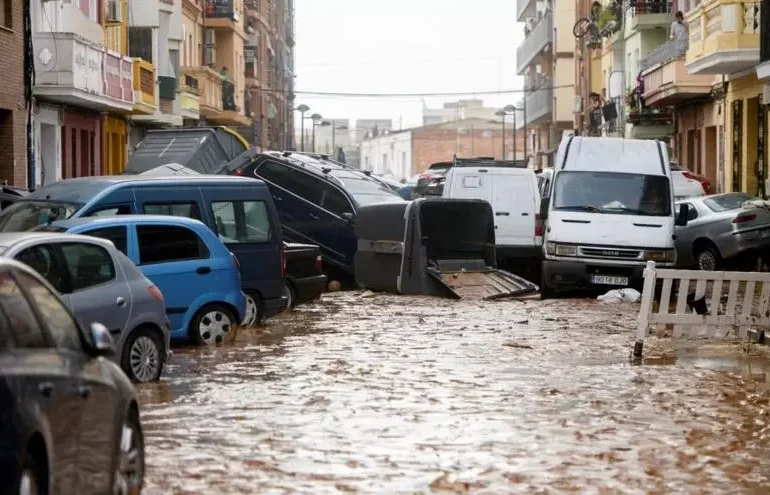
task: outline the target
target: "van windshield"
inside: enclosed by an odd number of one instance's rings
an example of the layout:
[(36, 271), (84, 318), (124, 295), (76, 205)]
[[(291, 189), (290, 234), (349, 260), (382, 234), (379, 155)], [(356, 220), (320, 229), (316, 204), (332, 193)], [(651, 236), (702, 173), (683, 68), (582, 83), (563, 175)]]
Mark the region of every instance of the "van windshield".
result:
[(0, 232), (21, 232), (28, 231), (40, 225), (45, 225), (57, 220), (62, 220), (70, 218), (73, 214), (79, 210), (82, 205), (71, 203), (40, 200), (24, 200), (15, 203), (0, 212)]
[(649, 216), (670, 216), (672, 211), (669, 179), (664, 176), (659, 176), (610, 172), (578, 171), (564, 171), (557, 174), (554, 192), (554, 210), (585, 211), (594, 213), (640, 215)]

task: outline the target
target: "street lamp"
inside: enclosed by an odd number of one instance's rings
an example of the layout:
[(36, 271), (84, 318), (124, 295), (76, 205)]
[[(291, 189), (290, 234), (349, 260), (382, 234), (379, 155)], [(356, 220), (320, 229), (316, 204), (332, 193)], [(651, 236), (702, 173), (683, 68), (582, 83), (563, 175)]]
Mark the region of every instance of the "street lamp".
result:
[(305, 119), (304, 115), (305, 113), (311, 109), (307, 105), (301, 104), (295, 109), (301, 113), (301, 151), (304, 152), (304, 123)]
[(312, 114), (310, 118), (312, 121), (312, 145), (313, 153), (316, 153), (315, 132), (316, 127), (318, 123), (322, 118), (321, 114), (315, 113), (313, 114)]
[[(505, 159), (505, 118), (508, 114), (513, 116), (513, 160), (516, 161), (517, 157), (517, 146), (516, 133), (517, 129), (516, 118), (516, 112), (522, 110), (513, 105), (509, 104), (502, 109), (495, 113), (495, 115), (501, 117), (503, 122), (502, 126), (503, 130), (503, 159)], [(525, 135), (526, 133), (526, 112), (524, 109), (525, 127)], [(526, 158), (526, 136), (525, 138), (525, 160)]]
[(505, 110), (501, 110), (496, 111), (495, 115), (501, 118), (502, 128), (502, 151), (501, 160), (505, 160), (505, 152), (506, 148), (505, 143), (505, 118), (506, 114)]
[(348, 130), (348, 126), (343, 124), (339, 126), (336, 126), (336, 122), (333, 118), (332, 120), (326, 120), (318, 124), (323, 127), (331, 126), (332, 130), (332, 154), (336, 153), (336, 130)]

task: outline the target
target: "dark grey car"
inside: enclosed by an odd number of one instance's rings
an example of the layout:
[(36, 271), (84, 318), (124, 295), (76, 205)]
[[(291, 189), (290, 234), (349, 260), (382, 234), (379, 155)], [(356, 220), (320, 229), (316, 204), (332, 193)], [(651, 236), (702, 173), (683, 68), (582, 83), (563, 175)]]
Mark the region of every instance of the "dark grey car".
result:
[(745, 204), (749, 201), (755, 201), (760, 198), (743, 193), (726, 193), (707, 196), (693, 197), (678, 201), (677, 205), (688, 204), (688, 222), (686, 226), (676, 228), (677, 265), (684, 267), (694, 266), (702, 270), (721, 270), (724, 262), (746, 254), (757, 253), (770, 247), (770, 210)]
[(54, 233), (19, 232), (15, 233), (0, 233), (0, 256), (16, 259), (28, 265), (42, 275), (59, 293), (62, 299), (86, 328), (93, 322), (104, 323), (117, 342), (118, 353), (114, 357), (131, 379), (142, 382), (158, 380), (170, 351), (168, 323), (162, 293), (111, 241), (89, 236)]

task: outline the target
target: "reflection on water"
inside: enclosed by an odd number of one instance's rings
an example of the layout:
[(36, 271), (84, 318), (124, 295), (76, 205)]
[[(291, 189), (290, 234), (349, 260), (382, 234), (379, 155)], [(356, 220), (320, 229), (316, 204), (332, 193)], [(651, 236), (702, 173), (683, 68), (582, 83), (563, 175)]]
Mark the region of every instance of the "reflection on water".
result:
[(676, 492), (733, 493), (770, 490), (770, 453), (767, 446), (770, 397), (762, 385), (770, 360), (724, 345), (706, 353), (681, 352), (650, 340), (647, 362), (639, 367), (629, 362), (638, 305), (603, 305), (584, 300), (481, 302), (384, 295), (364, 299), (355, 293), (326, 294), (323, 302), (282, 316), (260, 329), (241, 330), (233, 342), (218, 347), (177, 349), (163, 383), (140, 386), (148, 454), (147, 493), (420, 493), (436, 492), (521, 493), (585, 492), (590, 487), (603, 487), (607, 493)]

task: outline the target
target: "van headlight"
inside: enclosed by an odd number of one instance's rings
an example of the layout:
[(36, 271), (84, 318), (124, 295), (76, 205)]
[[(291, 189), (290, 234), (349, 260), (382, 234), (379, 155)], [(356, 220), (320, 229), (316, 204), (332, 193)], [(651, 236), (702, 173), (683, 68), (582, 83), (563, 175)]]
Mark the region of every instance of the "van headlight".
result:
[(645, 261), (666, 262), (676, 262), (676, 253), (674, 249), (667, 249), (665, 250), (648, 250), (644, 252), (644, 257)]
[(547, 242), (545, 247), (547, 255), (559, 256), (572, 257), (577, 256), (577, 246), (573, 245), (550, 242)]

